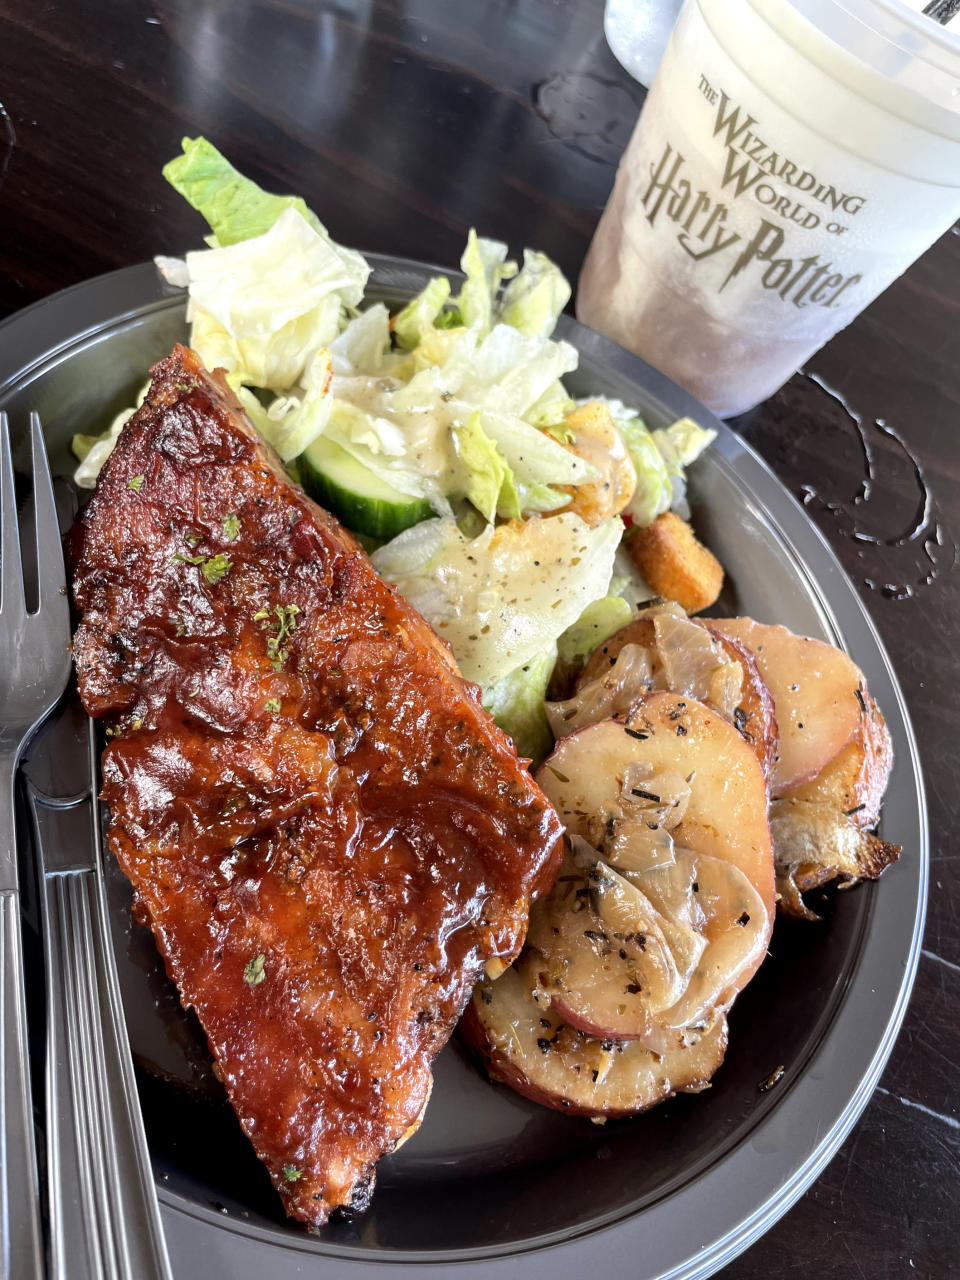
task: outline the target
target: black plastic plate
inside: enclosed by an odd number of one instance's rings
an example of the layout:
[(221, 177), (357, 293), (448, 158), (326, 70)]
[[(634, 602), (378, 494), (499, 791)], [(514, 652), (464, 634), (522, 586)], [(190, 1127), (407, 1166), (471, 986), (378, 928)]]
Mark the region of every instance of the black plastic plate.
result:
[[(600, 1125), (543, 1109), (488, 1081), (455, 1039), (440, 1055), (428, 1117), (414, 1139), (382, 1163), (371, 1211), (352, 1222), (333, 1222), (316, 1236), (289, 1222), (211, 1072), (198, 1022), (183, 1012), (147, 932), (131, 924), (127, 884), (112, 863), (107, 868), (117, 960), (170, 1252), (178, 1275), (219, 1280), (281, 1280), (313, 1274), (382, 1279), (410, 1264), (493, 1280), (578, 1277), (602, 1269), (639, 1280), (689, 1280), (710, 1275), (771, 1225), (817, 1176), (860, 1114), (880, 1074), (901, 1023), (918, 960), (928, 871), (925, 806), (915, 744), (901, 692), (870, 618), (823, 538), (765, 464), (709, 412), (646, 364), (566, 317), (558, 332), (580, 349), (582, 367), (568, 382), (577, 394), (605, 393), (635, 404), (653, 427), (687, 414), (718, 429), (718, 440), (690, 475), (696, 525), (728, 570), (725, 608), (842, 644), (862, 667), (892, 731), (896, 760), (883, 815), (883, 838), (904, 845), (903, 857), (878, 883), (836, 896), (822, 925), (777, 924), (769, 958), (733, 1010), (728, 1057), (707, 1093), (673, 1100), (644, 1117)], [(98, 278), (38, 303), (0, 325), (0, 401), (22, 441), (30, 408), (42, 413), (55, 472), (70, 475), (70, 435), (102, 430), (145, 381), (148, 366), (186, 336), (183, 296), (162, 287), (152, 266), (143, 265)], [(438, 268), (369, 254), (374, 270), (369, 296), (396, 303), (415, 293)], [(767, 1093), (757, 1085), (782, 1065), (784, 1078)]]

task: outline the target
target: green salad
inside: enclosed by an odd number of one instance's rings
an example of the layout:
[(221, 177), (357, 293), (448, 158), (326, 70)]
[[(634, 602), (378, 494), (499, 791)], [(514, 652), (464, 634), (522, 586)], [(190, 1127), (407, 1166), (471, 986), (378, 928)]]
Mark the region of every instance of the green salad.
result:
[[(507, 246), (470, 232), (461, 261), (462, 285), (438, 275), (396, 314), (365, 296), (371, 268), (360, 253), (336, 244), (301, 197), (269, 195), (235, 169), (206, 139), (188, 139), (163, 176), (210, 224), (205, 249), (155, 261), (166, 282), (187, 290), (191, 345), (209, 369), (221, 368), (254, 424), (308, 491), (363, 539), (377, 567), (450, 644), (464, 677), (481, 685), (484, 704), (523, 754), (539, 760), (552, 743), (543, 703), (556, 662), (573, 663), (628, 621), (636, 604), (650, 595), (621, 547), (627, 527), (645, 525), (670, 508), (685, 514), (685, 468), (714, 437), (689, 419), (650, 432), (633, 408), (598, 396), (609, 411), (607, 437), (589, 439), (562, 379), (578, 367), (576, 348), (551, 336), (572, 291), (561, 271), (543, 254), (525, 248), (522, 266), (508, 259)], [(133, 407), (120, 414), (101, 436), (75, 436), (76, 484), (91, 488)], [(604, 508), (608, 458), (623, 453), (618, 472), (630, 482), (614, 512)]]

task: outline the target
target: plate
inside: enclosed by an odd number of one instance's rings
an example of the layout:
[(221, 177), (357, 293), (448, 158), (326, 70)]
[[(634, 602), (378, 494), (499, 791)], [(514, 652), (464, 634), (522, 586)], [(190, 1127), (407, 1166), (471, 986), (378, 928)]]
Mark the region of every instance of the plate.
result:
[[(643, 1117), (601, 1125), (545, 1110), (488, 1081), (455, 1038), (437, 1058), (435, 1091), (424, 1124), (403, 1150), (382, 1160), (371, 1211), (311, 1235), (283, 1218), (280, 1203), (213, 1077), (199, 1024), (182, 1010), (147, 932), (131, 924), (128, 887), (111, 860), (105, 871), (124, 1004), (170, 1252), (177, 1276), (203, 1274), (210, 1280), (286, 1280), (314, 1273), (373, 1280), (415, 1264), (436, 1274), (565, 1279), (599, 1266), (621, 1268), (637, 1280), (694, 1280), (710, 1275), (760, 1235), (799, 1197), (839, 1147), (870, 1097), (900, 1027), (919, 957), (928, 870), (926, 814), (916, 747), (902, 695), (876, 630), (824, 538), (756, 454), (677, 386), (614, 344), (564, 316), (557, 333), (579, 347), (582, 365), (569, 384), (576, 394), (605, 393), (635, 404), (652, 427), (688, 415), (717, 428), (718, 440), (689, 476), (695, 524), (728, 570), (723, 608), (842, 644), (862, 667), (890, 728), (896, 754), (881, 830), (905, 852), (880, 881), (831, 898), (822, 925), (777, 922), (769, 958), (731, 1013), (728, 1057), (705, 1094), (675, 1098)], [(166, 290), (149, 264), (98, 277), (34, 305), (0, 325), (0, 402), (23, 437), (29, 408), (42, 415), (55, 474), (71, 473), (70, 435), (99, 430), (134, 397), (148, 366), (186, 336), (182, 293)], [(397, 304), (418, 291), (440, 268), (373, 254), (369, 297)], [(782, 1065), (783, 1079), (766, 1093), (757, 1087)]]

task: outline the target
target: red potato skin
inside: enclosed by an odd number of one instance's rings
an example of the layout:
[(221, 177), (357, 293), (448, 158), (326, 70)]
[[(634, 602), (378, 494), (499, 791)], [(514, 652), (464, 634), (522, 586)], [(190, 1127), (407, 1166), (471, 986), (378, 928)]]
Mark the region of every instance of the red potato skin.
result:
[[(184, 1005), (197, 1010), (230, 1101), (291, 1216), (317, 1226), (337, 1207), (364, 1208), (372, 1190), (375, 1164), (417, 1121), (429, 1091), (431, 1060), (448, 1038), (487, 959), (516, 957), (525, 936), (530, 900), (552, 884), (562, 852), (557, 816), (434, 632), (379, 576), (351, 535), (303, 494), (253, 429), (221, 377), (208, 376), (194, 353), (180, 347), (154, 370), (149, 396), (125, 429), (73, 534), (74, 597), (82, 618), (73, 644), (80, 693), (88, 713), (106, 720), (113, 735), (103, 757), (104, 798), (111, 811), (110, 848), (135, 889), (137, 918), (149, 924)], [(296, 625), (270, 653), (280, 607), (296, 607)], [(215, 555), (230, 565), (214, 582), (202, 571)], [(232, 538), (223, 525), (228, 514), (239, 522)]]
[[(491, 1079), (505, 1085), (520, 1095), (535, 1103), (568, 1115), (589, 1118), (600, 1117), (608, 1119), (625, 1118), (641, 1114), (678, 1093), (696, 1093), (708, 1088), (712, 1073), (704, 1078), (691, 1080), (651, 1099), (647, 1105), (630, 1107), (586, 1106), (539, 1086), (489, 1041), (476, 1007), (476, 993), (464, 1013), (458, 1028), (458, 1033), (469, 1048), (476, 1053)], [(727, 1041), (726, 1021), (720, 1029), (721, 1037), (718, 1061), (714, 1064), (715, 1068), (719, 1066), (726, 1049)]]
[(642, 1037), (643, 1032), (639, 1031), (634, 1034), (629, 1034), (621, 1030), (613, 1032), (610, 1028), (594, 1022), (570, 1007), (559, 994), (555, 994), (551, 991), (551, 1007), (562, 1021), (592, 1037), (599, 1038), (615, 1037), (622, 1040), (638, 1039)]
[(779, 731), (773, 696), (759, 669), (754, 657), (747, 647), (732, 637), (726, 635), (704, 620), (703, 624), (732, 660), (740, 663), (744, 673), (743, 692), (738, 710), (743, 712), (743, 723), (738, 716), (735, 726), (747, 742), (752, 745), (765, 777), (769, 781), (776, 761), (779, 743)]
[(494, 1047), (488, 1041), (478, 1014), (471, 999), (458, 1026), (458, 1033), (466, 1045), (476, 1053), (491, 1079), (503, 1084), (522, 1096), (539, 1105), (574, 1116), (589, 1117), (600, 1114), (613, 1118), (637, 1113), (629, 1111), (598, 1111), (572, 1102), (537, 1086), (507, 1058)]

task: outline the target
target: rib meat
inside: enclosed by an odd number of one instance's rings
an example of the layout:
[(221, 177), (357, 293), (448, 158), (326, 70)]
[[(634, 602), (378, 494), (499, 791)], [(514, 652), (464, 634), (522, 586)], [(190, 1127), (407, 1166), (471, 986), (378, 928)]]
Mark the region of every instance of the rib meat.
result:
[(112, 850), (135, 889), (138, 915), (150, 925), (184, 1004), (197, 1010), (232, 1105), (292, 1216), (319, 1225), (336, 1206), (366, 1207), (377, 1162), (417, 1123), (429, 1093), (431, 1060), (445, 1043), (488, 959), (511, 960), (522, 948), (530, 900), (551, 885), (561, 850), (559, 820), (430, 627), (379, 577), (353, 538), (290, 481), (219, 376), (210, 377), (192, 352), (180, 347), (154, 368), (149, 397), (126, 427), (74, 532), (75, 599), (82, 616), (74, 644), (80, 692), (88, 712), (108, 722), (103, 768)]

